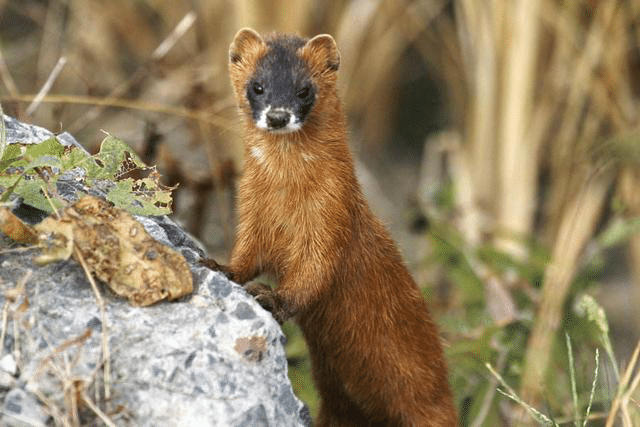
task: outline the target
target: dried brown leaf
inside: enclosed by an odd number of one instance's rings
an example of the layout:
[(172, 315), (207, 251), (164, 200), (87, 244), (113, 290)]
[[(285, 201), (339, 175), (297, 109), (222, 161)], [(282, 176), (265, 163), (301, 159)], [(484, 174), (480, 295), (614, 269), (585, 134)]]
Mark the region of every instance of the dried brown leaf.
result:
[(81, 255), (92, 273), (107, 284), (112, 291), (121, 296), (128, 298), (134, 305), (145, 306), (164, 299), (174, 300), (192, 292), (192, 280), (191, 273), (184, 257), (176, 251), (154, 240), (146, 231), (143, 226), (127, 212), (112, 206), (104, 200), (90, 196), (84, 196), (72, 206), (67, 208), (60, 219), (48, 218), (35, 228), (41, 233), (41, 241), (49, 244), (37, 261), (44, 262), (67, 259), (72, 253), (74, 247)]

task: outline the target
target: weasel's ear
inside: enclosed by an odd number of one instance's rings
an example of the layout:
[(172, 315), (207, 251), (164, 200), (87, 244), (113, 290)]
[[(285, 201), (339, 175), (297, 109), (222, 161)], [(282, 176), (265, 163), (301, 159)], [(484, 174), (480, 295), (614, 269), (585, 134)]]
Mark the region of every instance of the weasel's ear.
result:
[(264, 42), (260, 35), (257, 32), (250, 28), (241, 28), (236, 34), (229, 48), (229, 56), (231, 64), (241, 61), (246, 52), (253, 47), (263, 44)]
[(314, 37), (308, 41), (304, 47), (304, 49), (309, 51), (312, 58), (317, 61), (321, 61), (322, 65), (329, 71), (337, 71), (340, 63), (340, 54), (337, 48), (336, 42), (332, 36), (327, 34), (322, 34)]

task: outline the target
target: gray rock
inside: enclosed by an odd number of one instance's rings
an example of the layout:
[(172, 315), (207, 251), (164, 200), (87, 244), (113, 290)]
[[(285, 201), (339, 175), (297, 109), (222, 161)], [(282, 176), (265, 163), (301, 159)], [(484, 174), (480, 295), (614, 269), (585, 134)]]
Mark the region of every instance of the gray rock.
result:
[(49, 416), (35, 396), (20, 388), (12, 388), (6, 395), (2, 404), (2, 413), (3, 411), (2, 425), (20, 427), (44, 426)]
[[(5, 127), (5, 134), (8, 143), (36, 144), (56, 136), (48, 130), (38, 126), (28, 124), (21, 122), (10, 116), (2, 115)], [(57, 135), (57, 139), (64, 145), (69, 146), (75, 146), (84, 150), (84, 148), (77, 142), (73, 136), (66, 132)]]
[[(222, 275), (198, 265), (197, 260), (205, 254), (201, 246), (168, 217), (137, 217), (154, 238), (181, 251), (190, 265), (194, 281), (194, 293), (176, 302), (162, 302), (146, 308), (134, 307), (101, 285), (100, 289), (105, 300), (107, 325), (103, 325), (96, 299), (81, 267), (73, 260), (38, 266), (32, 262), (38, 251), (0, 254), (0, 304), (7, 311), (9, 322), (3, 327), (4, 341), (0, 358), (0, 406), (0, 426), (51, 425), (52, 418), (68, 415), (74, 384), (83, 386), (88, 397), (118, 426), (296, 426), (309, 425), (308, 409), (294, 396), (288, 378), (282, 331), (269, 313), (263, 309), (238, 285), (229, 281)], [(5, 116), (8, 140), (23, 142), (47, 139), (52, 135), (46, 130), (22, 124)], [(110, 357), (110, 399), (105, 399), (102, 341), (103, 331), (108, 338)], [(80, 414), (82, 423), (88, 423), (97, 416), (83, 405)], [(16, 292), (22, 282), (25, 290)]]

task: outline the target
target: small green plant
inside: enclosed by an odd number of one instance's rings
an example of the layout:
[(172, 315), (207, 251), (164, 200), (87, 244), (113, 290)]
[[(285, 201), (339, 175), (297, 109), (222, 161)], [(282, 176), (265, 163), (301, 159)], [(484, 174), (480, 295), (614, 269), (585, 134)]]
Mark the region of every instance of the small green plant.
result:
[[(566, 349), (568, 360), (568, 368), (571, 386), (571, 392), (573, 407), (573, 423), (575, 427), (586, 427), (591, 415), (591, 411), (598, 381), (599, 363), (599, 351), (596, 347), (595, 353), (594, 372), (584, 416), (580, 414), (581, 403), (578, 394), (576, 376), (576, 367), (573, 354), (573, 348), (569, 334), (565, 333)], [(497, 391), (525, 409), (532, 419), (541, 425), (546, 426), (559, 426), (558, 422), (538, 410), (524, 401), (491, 365), (488, 362), (485, 366), (502, 387), (497, 389)], [(601, 314), (605, 314), (590, 296), (584, 296), (581, 301), (586, 301), (582, 303)], [(599, 315), (598, 324), (606, 324), (606, 320), (603, 316)], [(603, 335), (603, 341), (609, 342), (608, 332), (606, 332), (606, 337)], [(608, 327), (600, 329), (604, 332), (609, 330)]]
[(103, 140), (99, 153), (91, 157), (79, 147), (62, 145), (55, 137), (37, 144), (11, 144), (6, 147), (0, 161), (0, 201), (7, 201), (11, 194), (17, 194), (22, 197), (25, 203), (48, 212), (53, 212), (52, 204), (57, 209), (63, 208), (63, 201), (56, 197), (50, 198), (53, 193), (64, 192), (67, 199), (71, 196), (79, 197), (90, 188), (102, 190), (109, 201), (133, 214), (150, 215), (159, 215), (171, 213), (171, 188), (162, 185), (159, 181), (160, 176), (154, 167), (147, 167), (125, 143), (116, 138), (109, 136)]
[[(521, 408), (538, 425), (564, 425), (568, 423), (585, 426), (594, 419), (603, 420), (615, 394), (608, 388), (612, 385), (600, 379), (600, 350), (604, 350), (615, 381), (620, 381), (621, 387), (617, 393), (621, 408), (633, 406), (633, 390), (637, 390), (640, 379), (622, 380), (614, 354), (605, 311), (587, 291), (595, 287), (605, 264), (599, 250), (588, 257), (573, 281), (558, 333), (553, 338), (551, 364), (544, 385), (543, 408), (532, 405), (516, 391), (521, 383), (524, 370), (524, 356), (529, 342), (534, 317), (538, 311), (538, 298), (549, 257), (548, 252), (534, 242), (528, 243), (530, 257), (525, 261), (515, 259), (488, 243), (472, 249), (454, 226), (434, 222), (429, 231), (433, 251), (427, 262), (439, 268), (443, 279), (450, 289), (447, 310), (438, 315), (442, 333), (447, 337), (448, 345), (446, 350), (451, 369), (451, 380), (458, 403), (461, 425), (477, 427), (492, 425), (504, 425), (504, 417), (514, 416), (511, 410)], [(625, 241), (633, 232), (636, 220), (631, 219), (595, 237), (600, 249)], [(492, 281), (497, 283), (503, 298), (512, 308), (494, 307), (490, 288)], [(508, 413), (500, 394), (516, 403)], [(512, 313), (500, 319), (501, 309)], [(492, 374), (487, 377), (487, 367)]]

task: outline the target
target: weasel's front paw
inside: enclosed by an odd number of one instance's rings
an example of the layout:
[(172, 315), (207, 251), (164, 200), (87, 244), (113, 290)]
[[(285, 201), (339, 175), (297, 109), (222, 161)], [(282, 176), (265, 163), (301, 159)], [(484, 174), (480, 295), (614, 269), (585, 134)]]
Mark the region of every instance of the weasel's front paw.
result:
[(224, 274), (228, 279), (234, 281), (233, 276), (229, 270), (227, 266), (218, 264), (213, 258), (199, 258), (198, 263), (214, 271), (218, 271)]
[(243, 286), (247, 292), (254, 297), (257, 302), (266, 310), (270, 312), (278, 323), (281, 325), (290, 317), (289, 312), (286, 305), (274, 290), (274, 289), (266, 285), (256, 282), (249, 282)]

